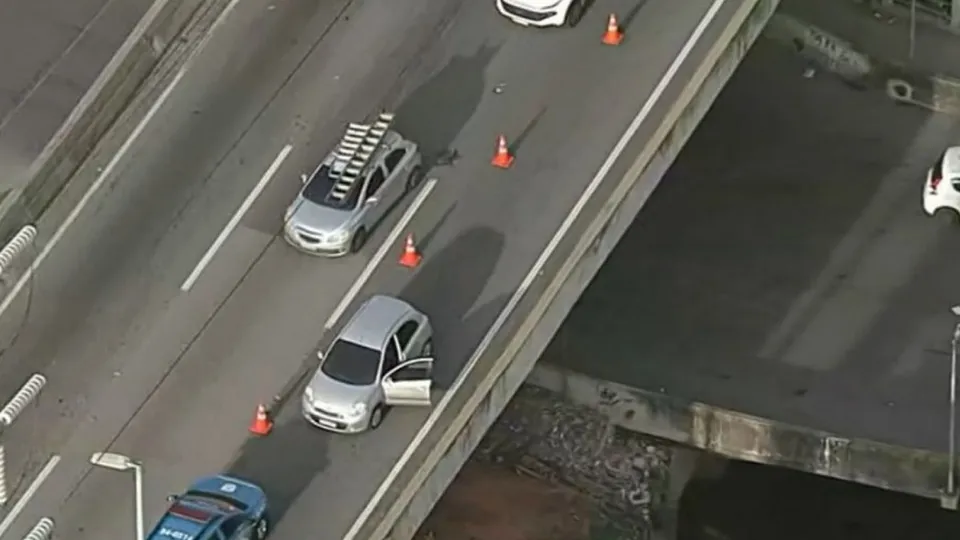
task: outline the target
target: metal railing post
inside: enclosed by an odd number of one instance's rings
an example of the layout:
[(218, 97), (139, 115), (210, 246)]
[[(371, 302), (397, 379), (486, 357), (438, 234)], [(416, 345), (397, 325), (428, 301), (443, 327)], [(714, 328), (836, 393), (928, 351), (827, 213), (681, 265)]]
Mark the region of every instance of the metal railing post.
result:
[(6, 470), (5, 463), (5, 447), (0, 443), (0, 507), (5, 506), (9, 499), (9, 495), (7, 490), (5, 470)]
[(26, 248), (32, 244), (38, 231), (34, 225), (24, 225), (14, 236), (0, 251), (0, 274), (5, 273), (13, 262)]
[(34, 374), (0, 411), (0, 423), (4, 426), (9, 426), (38, 395), (46, 384), (46, 378), (40, 374)]
[[(35, 400), (47, 382), (46, 378), (40, 374), (34, 374), (20, 389), (0, 411), (0, 434), (16, 420), (29, 404)], [(0, 441), (0, 507), (5, 506), (9, 499), (9, 495), (6, 483), (5, 446)]]
[(22, 540), (49, 540), (52, 538), (55, 526), (54, 522), (51, 518), (43, 517), (38, 522)]

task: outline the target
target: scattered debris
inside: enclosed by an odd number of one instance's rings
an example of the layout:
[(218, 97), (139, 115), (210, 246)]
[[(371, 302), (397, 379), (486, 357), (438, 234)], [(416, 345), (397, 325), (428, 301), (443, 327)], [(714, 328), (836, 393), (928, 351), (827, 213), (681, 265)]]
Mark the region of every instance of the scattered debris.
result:
[(453, 148), (454, 149), (447, 149), (439, 152), (436, 157), (434, 165), (437, 166), (454, 166), (461, 156), (457, 149)]
[(538, 540), (542, 538), (625, 540), (643, 540), (656, 525), (656, 510), (665, 498), (670, 463), (668, 450), (655, 441), (615, 427), (598, 411), (566, 403), (554, 393), (525, 385), (517, 394), (477, 448), (470, 462), (453, 483), (422, 528), (416, 540)]

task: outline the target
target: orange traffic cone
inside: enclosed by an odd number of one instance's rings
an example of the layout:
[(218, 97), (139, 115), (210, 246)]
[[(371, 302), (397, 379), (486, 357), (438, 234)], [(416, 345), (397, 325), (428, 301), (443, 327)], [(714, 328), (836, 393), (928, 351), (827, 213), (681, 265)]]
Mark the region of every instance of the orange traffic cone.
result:
[(610, 13), (607, 26), (602, 38), (602, 43), (606, 45), (619, 45), (622, 41), (624, 37), (624, 34), (619, 26), (616, 15), (612, 13)]
[(257, 409), (255, 417), (249, 428), (250, 433), (260, 436), (268, 435), (271, 431), (274, 423), (269, 419), (268, 414), (264, 405), (260, 404)]
[(512, 165), (514, 158), (510, 153), (505, 136), (501, 134), (497, 139), (497, 145), (494, 157), (491, 162), (492, 165), (499, 168), (507, 169)]
[(417, 251), (412, 234), (408, 234), (406, 238), (404, 249), (399, 261), (399, 265), (409, 268), (414, 268), (418, 266), (422, 259), (421, 254)]

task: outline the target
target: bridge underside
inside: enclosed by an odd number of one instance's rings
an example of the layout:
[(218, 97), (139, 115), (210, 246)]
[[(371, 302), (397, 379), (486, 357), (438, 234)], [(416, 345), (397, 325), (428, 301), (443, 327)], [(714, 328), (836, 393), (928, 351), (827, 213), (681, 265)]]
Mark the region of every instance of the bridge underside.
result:
[(959, 134), (954, 120), (891, 102), (882, 90), (854, 90), (826, 72), (804, 80), (808, 64), (787, 47), (764, 38), (757, 43), (660, 186), (567, 319), (531, 376), (532, 383), (566, 394), (572, 401), (605, 409), (621, 426), (743, 460), (781, 466), (937, 499), (947, 479), (949, 337), (954, 320), (947, 309), (960, 263), (950, 225), (927, 218), (920, 210), (918, 186), (928, 164)]

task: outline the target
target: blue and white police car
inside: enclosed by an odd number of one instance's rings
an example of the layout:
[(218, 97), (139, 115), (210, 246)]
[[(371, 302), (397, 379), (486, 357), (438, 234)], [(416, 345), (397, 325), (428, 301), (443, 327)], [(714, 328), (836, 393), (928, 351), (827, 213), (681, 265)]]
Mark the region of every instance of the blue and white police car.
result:
[(199, 479), (193, 483), (185, 493), (169, 497), (171, 505), (150, 534), (147, 540), (265, 540), (269, 529), (266, 495), (260, 487), (246, 481), (224, 475), (218, 475)]

